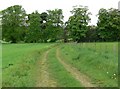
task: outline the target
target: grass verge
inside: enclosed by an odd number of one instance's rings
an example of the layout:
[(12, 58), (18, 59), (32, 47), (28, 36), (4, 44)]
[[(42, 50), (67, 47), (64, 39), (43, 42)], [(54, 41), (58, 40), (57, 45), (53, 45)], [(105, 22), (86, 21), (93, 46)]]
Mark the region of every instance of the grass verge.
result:
[(91, 78), (93, 82), (93, 84), (96, 84), (101, 87), (118, 87), (118, 52), (117, 54), (118, 50), (117, 51), (118, 44), (116, 43), (83, 43), (79, 44), (65, 44), (61, 45), (61, 49), (60, 47), (61, 52), (61, 56), (66, 62), (71, 64), (75, 67), (80, 71), (82, 72)]

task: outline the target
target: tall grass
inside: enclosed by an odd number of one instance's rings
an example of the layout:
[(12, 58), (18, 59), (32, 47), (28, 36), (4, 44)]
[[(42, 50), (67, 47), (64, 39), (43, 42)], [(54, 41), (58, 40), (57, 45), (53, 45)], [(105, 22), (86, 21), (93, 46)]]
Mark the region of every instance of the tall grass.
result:
[(109, 87), (113, 87), (118, 86), (118, 55), (118, 43), (83, 43), (79, 44), (70, 44), (62, 45), (61, 48), (61, 57), (63, 57), (64, 61), (65, 61), (72, 64), (73, 66), (77, 68), (85, 74), (89, 76), (93, 81), (93, 83), (97, 84), (98, 86)]

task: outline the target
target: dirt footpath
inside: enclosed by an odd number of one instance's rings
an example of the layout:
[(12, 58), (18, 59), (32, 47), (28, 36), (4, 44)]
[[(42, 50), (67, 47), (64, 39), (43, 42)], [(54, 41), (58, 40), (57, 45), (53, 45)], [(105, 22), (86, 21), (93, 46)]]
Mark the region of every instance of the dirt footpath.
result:
[(42, 59), (41, 58), (38, 64), (39, 68), (39, 69), (38, 73), (39, 71), (38, 75), (36, 87), (56, 87), (57, 85), (55, 81), (51, 78), (50, 78), (48, 70), (48, 64), (46, 63), (47, 59), (47, 54), (48, 56), (49, 51), (48, 51), (44, 53)]

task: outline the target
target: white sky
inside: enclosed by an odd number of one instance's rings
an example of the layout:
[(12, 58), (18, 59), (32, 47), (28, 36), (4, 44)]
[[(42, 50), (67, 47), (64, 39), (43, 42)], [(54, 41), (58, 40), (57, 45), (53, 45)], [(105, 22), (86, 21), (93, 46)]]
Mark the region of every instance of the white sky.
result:
[(106, 9), (110, 8), (114, 8), (118, 9), (118, 3), (120, 0), (0, 0), (0, 10), (6, 9), (8, 7), (14, 5), (22, 5), (22, 7), (27, 11), (25, 12), (30, 13), (36, 10), (38, 10), (39, 13), (40, 11), (40, 13), (45, 11), (51, 9), (51, 10), (56, 8), (61, 9), (63, 9), (64, 21), (67, 21), (70, 15), (71, 15), (70, 11), (71, 11), (73, 6), (78, 5), (88, 6), (90, 12), (92, 13), (91, 17), (92, 21), (91, 19), (91, 24), (96, 25), (97, 19), (96, 15), (97, 15), (100, 8), (106, 8)]

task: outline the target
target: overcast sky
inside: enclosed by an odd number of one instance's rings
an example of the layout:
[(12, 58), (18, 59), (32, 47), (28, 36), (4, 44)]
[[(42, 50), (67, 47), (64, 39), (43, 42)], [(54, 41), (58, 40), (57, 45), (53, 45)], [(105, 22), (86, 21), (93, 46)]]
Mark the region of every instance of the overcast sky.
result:
[(22, 5), (22, 7), (27, 11), (25, 12), (30, 13), (36, 10), (38, 10), (39, 13), (40, 11), (40, 13), (45, 11), (49, 9), (51, 9), (51, 10), (56, 8), (61, 9), (63, 9), (64, 21), (67, 21), (70, 15), (71, 15), (70, 12), (71, 11), (73, 6), (78, 5), (88, 6), (90, 12), (92, 13), (91, 17), (92, 21), (91, 19), (91, 24), (95, 25), (97, 21), (97, 17), (96, 16), (100, 8), (106, 8), (106, 9), (110, 8), (114, 8), (118, 9), (118, 3), (120, 0), (0, 0), (0, 10), (6, 9), (8, 7), (14, 5)]

